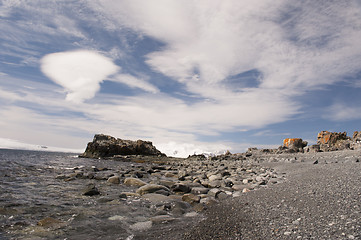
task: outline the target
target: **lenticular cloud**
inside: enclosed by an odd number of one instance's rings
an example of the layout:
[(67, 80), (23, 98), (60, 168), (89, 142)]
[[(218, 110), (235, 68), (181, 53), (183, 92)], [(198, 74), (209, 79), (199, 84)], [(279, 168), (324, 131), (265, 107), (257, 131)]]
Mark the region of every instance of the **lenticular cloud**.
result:
[(118, 71), (119, 67), (114, 64), (111, 59), (105, 57), (98, 53), (93, 51), (81, 50), (77, 51), (63, 52), (48, 54), (41, 59), (41, 69), (43, 73), (53, 81), (66, 89), (67, 93), (66, 100), (79, 103), (85, 100), (93, 98), (95, 94), (100, 88), (100, 83), (110, 75), (114, 74)]

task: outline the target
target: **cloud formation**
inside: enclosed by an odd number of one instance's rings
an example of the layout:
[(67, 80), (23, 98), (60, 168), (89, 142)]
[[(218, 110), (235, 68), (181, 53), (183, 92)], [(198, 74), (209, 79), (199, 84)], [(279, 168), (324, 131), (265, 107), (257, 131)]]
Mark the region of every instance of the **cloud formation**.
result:
[(100, 89), (100, 83), (105, 80), (108, 76), (116, 73), (120, 69), (108, 58), (103, 56), (97, 52), (84, 50), (77, 51), (63, 52), (48, 54), (41, 59), (41, 69), (43, 73), (56, 83), (64, 87), (67, 92), (66, 100), (78, 103), (94, 97), (95, 93)]
[(159, 93), (159, 89), (158, 88), (142, 79), (137, 78), (128, 74), (117, 74), (111, 81), (118, 82), (125, 84), (129, 87), (132, 88), (136, 88), (141, 89), (147, 92), (153, 93), (154, 94)]
[[(77, 3), (52, 0), (43, 5), (38, 2), (7, 1), (0, 13), (0, 17), (10, 18), (21, 12), (25, 18), (14, 21), (0, 21), (2, 32), (0, 47), (7, 59), (22, 59), (4, 64), (8, 66), (37, 66), (39, 56), (47, 55), (40, 60), (42, 72), (67, 92), (66, 101), (62, 101), (64, 96), (59, 93), (59, 87), (48, 86), (47, 91), (36, 89), (22, 89), (22, 83), (15, 86), (17, 90), (11, 91), (4, 87), (6, 80), (1, 83), (0, 100), (7, 104), (21, 101), (31, 105), (29, 112), (15, 107), (4, 113), (21, 118), (33, 119), (32, 126), (38, 121), (59, 133), (70, 126), (79, 133), (101, 132), (132, 139), (142, 138), (154, 141), (169, 149), (176, 146), (166, 142), (173, 140), (181, 146), (179, 152), (210, 149), (201, 144), (200, 138), (220, 136), (225, 133), (257, 129), (296, 118), (313, 106), (306, 105), (302, 98), (311, 92), (342, 81), (347, 77), (359, 74), (360, 70), (361, 48), (359, 42), (361, 38), (361, 9), (358, 1), (278, 1), (186, 0), (181, 2), (169, 0), (128, 0), (120, 1), (102, 0)], [(333, 115), (333, 120), (360, 119), (359, 114), (351, 112), (358, 109), (335, 104), (328, 112), (339, 112)], [(123, 95), (112, 89), (99, 92), (103, 81), (117, 82), (142, 91), (130, 91)], [(360, 78), (350, 77), (347, 84), (361, 87)], [(77, 113), (78, 117), (72, 115), (60, 116), (56, 119), (47, 116), (66, 112)], [(42, 49), (47, 43), (59, 53), (48, 53), (48, 49)], [(16, 130), (18, 125), (2, 122), (3, 126), (10, 125)], [(85, 50), (68, 51), (70, 49), (98, 49), (94, 51)], [(1, 74), (1, 78), (12, 80), (11, 76)], [(251, 72), (255, 72), (252, 77), (243, 77)], [(323, 108), (329, 102), (320, 104)], [(28, 39), (36, 39), (36, 44)]]
[(149, 53), (146, 57), (146, 63), (155, 70), (186, 84), (189, 91), (193, 92), (195, 83), (212, 84), (220, 83), (229, 77), (254, 69), (262, 72), (258, 84), (260, 88), (267, 88), (289, 91), (300, 94), (318, 88), (323, 85), (336, 83), (344, 75), (353, 74), (359, 70), (358, 60), (361, 56), (361, 48), (357, 41), (361, 36), (360, 17), (361, 9), (357, 1), (339, 2), (331, 1), (327, 2), (313, 1), (302, 2), (292, 1), (264, 1), (260, 2), (238, 1), (185, 1), (181, 3), (177, 1), (145, 1), (138, 0), (117, 2), (104, 0), (93, 6), (97, 11), (102, 11), (110, 18), (119, 24), (163, 42), (165, 46), (159, 50)]

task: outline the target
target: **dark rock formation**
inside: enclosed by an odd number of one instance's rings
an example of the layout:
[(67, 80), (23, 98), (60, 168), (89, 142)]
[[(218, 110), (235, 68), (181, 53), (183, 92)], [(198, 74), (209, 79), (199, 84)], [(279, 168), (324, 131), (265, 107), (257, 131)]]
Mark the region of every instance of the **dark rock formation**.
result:
[(93, 158), (106, 158), (113, 157), (119, 155), (133, 155), (156, 156), (166, 156), (155, 148), (152, 144), (152, 142), (140, 140), (135, 141), (118, 139), (111, 136), (106, 135), (102, 134), (95, 134), (93, 141), (88, 143), (87, 147), (84, 153), (78, 157)]
[(317, 144), (320, 145), (320, 150), (323, 151), (335, 151), (339, 150), (350, 149), (350, 145), (351, 141), (350, 137), (348, 137), (346, 132), (341, 133), (333, 132), (323, 131), (318, 134), (317, 139)]

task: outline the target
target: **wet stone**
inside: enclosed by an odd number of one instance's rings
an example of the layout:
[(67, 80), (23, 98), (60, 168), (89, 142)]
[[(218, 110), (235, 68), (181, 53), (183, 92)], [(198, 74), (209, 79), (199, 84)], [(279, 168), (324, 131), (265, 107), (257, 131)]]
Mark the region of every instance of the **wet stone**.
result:
[(91, 196), (98, 195), (101, 193), (99, 191), (94, 184), (88, 184), (83, 190), (83, 195), (87, 196)]

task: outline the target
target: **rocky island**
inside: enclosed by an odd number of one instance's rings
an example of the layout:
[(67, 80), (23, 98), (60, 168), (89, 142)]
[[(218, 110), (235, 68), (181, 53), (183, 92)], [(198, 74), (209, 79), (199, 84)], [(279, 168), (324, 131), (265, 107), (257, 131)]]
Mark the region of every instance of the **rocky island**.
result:
[(156, 156), (160, 157), (165, 155), (155, 148), (151, 142), (147, 141), (139, 140), (135, 141), (118, 139), (111, 136), (106, 135), (102, 134), (96, 134), (93, 139), (93, 141), (88, 143), (87, 147), (84, 153), (78, 157), (93, 158), (113, 158), (119, 156), (135, 155), (148, 156)]

